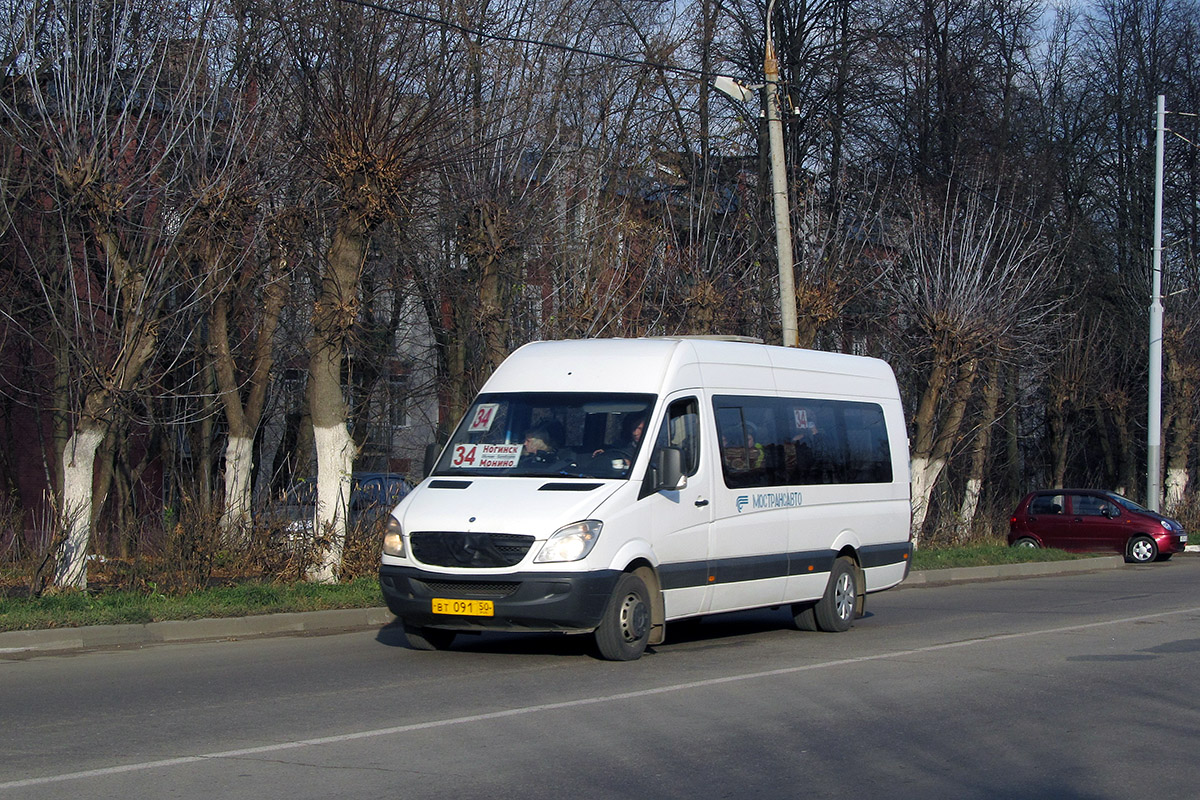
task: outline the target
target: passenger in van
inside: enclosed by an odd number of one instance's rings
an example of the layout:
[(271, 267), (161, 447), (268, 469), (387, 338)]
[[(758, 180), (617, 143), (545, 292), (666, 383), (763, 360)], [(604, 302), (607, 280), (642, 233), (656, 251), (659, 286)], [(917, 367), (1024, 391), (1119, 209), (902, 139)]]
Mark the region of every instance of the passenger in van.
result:
[(817, 467), (817, 456), (815, 450), (815, 444), (810, 427), (800, 427), (792, 440), (794, 451), (794, 463), (790, 471), (795, 481), (799, 483), (815, 483), (815, 478), (819, 471)]
[(751, 423), (746, 423), (746, 439), (747, 445), (746, 449), (747, 463), (747, 468), (753, 469), (762, 468), (765, 463), (765, 450), (762, 444), (758, 442), (757, 431), (757, 427)]

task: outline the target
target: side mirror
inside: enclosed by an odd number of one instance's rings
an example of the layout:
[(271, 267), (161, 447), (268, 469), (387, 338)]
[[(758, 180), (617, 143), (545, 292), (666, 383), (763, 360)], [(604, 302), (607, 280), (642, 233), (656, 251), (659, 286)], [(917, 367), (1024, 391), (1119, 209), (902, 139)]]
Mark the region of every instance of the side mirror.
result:
[(441, 450), (441, 447), (435, 443), (431, 443), (426, 445), (424, 457), (422, 478), (427, 477), (433, 470), (436, 465), (437, 460)]
[(667, 447), (658, 452), (655, 465), (656, 477), (656, 490), (681, 490), (687, 487), (687, 479), (682, 470), (682, 453), (679, 448)]

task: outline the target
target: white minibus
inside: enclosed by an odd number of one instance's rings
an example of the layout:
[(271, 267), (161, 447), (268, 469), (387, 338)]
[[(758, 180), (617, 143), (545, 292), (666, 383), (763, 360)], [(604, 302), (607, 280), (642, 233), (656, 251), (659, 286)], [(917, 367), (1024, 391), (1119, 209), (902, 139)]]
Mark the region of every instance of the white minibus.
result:
[(752, 608), (787, 606), (801, 630), (845, 631), (863, 611), (866, 594), (895, 586), (907, 576), (911, 556), (909, 452), (898, 386), (890, 366), (877, 359), (699, 337), (534, 342), (517, 350), (492, 374), (422, 482), (397, 505), (387, 522), (380, 575), (383, 594), (414, 649), (443, 649), (462, 631), (552, 631), (593, 634), (601, 657), (629, 661), (665, 639), (668, 622)]

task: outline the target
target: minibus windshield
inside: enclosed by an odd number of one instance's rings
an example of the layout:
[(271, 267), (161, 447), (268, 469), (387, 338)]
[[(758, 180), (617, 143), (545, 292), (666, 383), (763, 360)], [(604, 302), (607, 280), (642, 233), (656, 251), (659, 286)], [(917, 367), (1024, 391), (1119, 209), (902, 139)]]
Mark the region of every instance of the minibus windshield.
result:
[(482, 393), (466, 414), (432, 473), (441, 476), (501, 476), (615, 478), (627, 478), (641, 445), (655, 399), (655, 395), (619, 393), (528, 393)]

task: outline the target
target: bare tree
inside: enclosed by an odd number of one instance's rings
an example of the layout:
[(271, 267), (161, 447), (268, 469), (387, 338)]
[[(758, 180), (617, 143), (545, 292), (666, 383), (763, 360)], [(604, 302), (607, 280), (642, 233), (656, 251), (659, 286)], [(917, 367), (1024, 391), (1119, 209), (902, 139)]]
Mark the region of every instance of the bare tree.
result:
[(296, 109), (295, 139), (313, 177), (324, 185), (329, 213), (327, 247), (319, 275), (309, 353), (308, 397), (317, 457), (317, 506), (315, 529), (323, 538), (321, 557), (311, 576), (316, 581), (336, 580), (347, 526), (349, 493), (356, 450), (348, 424), (350, 412), (343, 390), (343, 367), (349, 339), (361, 308), (360, 279), (372, 235), (381, 224), (404, 219), (404, 204), (441, 145), (447, 120), (439, 101), (439, 85), (446, 73), (432, 62), (424, 26), (398, 15), (322, 0), (275, 4), (273, 15), (289, 57)]
[(915, 194), (909, 196), (910, 228), (904, 240), (902, 261), (889, 282), (890, 303), (903, 320), (905, 337), (919, 372), (908, 376), (919, 396), (912, 424), (913, 541), (919, 541), (934, 487), (959, 439), (967, 407), (983, 359), (993, 347), (1003, 348), (1015, 341), (1015, 328), (1045, 323), (1057, 303), (1042, 297), (1039, 288), (1052, 279), (1056, 264), (1037, 224), (1013, 208), (975, 193), (947, 191), (938, 201)]
[[(152, 11), (138, 0), (110, 4), (24, 5), (15, 76), (0, 102), (9, 147), (19, 148), (36, 178), (36, 205), (51, 213), (62, 248), (47, 262), (41, 241), (25, 241), (26, 268), (41, 288), (56, 368), (66, 377), (60, 411), (65, 440), (59, 465), (60, 507), (64, 529), (54, 582), (65, 589), (86, 585), (86, 555), (92, 530), (94, 456), (112, 426), (126, 413), (148, 363), (155, 357), (166, 312), (181, 320), (194, 300), (187, 283), (177, 287), (176, 237), (194, 209), (183, 185), (188, 135), (216, 115), (219, 98), (205, 82), (204, 47), (213, 9), (158, 3)], [(8, 319), (19, 330), (26, 320)]]

